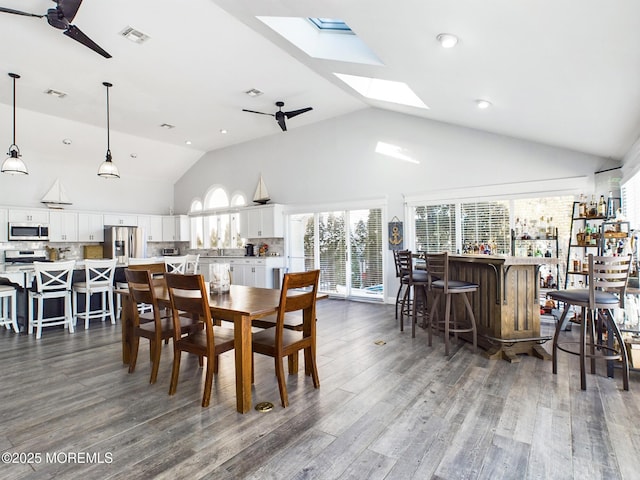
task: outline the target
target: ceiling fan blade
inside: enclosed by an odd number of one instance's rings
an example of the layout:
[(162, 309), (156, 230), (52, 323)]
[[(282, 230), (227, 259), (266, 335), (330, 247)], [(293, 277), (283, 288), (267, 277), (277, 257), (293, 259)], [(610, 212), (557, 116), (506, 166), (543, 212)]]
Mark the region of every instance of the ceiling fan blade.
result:
[(305, 108), (288, 112), (284, 112), (284, 115), (286, 115), (286, 118), (291, 118), (311, 110), (313, 109), (312, 107), (308, 107), (306, 108)]
[(63, 16), (70, 22), (74, 19), (81, 4), (83, 0), (57, 0), (58, 9), (62, 12)]
[(66, 35), (93, 50), (99, 54), (106, 58), (111, 58), (111, 55), (103, 49), (83, 33), (80, 29), (73, 25), (69, 25), (68, 29), (63, 32)]
[(242, 111), (252, 113), (265, 115), (272, 116), (276, 116), (273, 114), (267, 113), (251, 110), (246, 109), (242, 109)]
[(21, 11), (3, 7), (0, 7), (0, 12), (15, 14), (19, 15), (26, 16), (41, 18), (45, 17), (45, 15), (40, 15)]
[(276, 120), (282, 130), (283, 131), (287, 131), (287, 128), (285, 122), (285, 113), (281, 111), (277, 111), (275, 115)]

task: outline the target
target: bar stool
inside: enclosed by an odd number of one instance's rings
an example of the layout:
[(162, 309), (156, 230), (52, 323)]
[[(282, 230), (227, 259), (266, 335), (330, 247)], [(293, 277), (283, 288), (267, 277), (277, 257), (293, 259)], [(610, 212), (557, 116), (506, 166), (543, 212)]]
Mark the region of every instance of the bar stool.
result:
[[(427, 299), (428, 273), (414, 270), (413, 265), (413, 257), (410, 250), (397, 251), (397, 256), (401, 278), (401, 282), (407, 285), (401, 306), (400, 319), (400, 330), (403, 331), (405, 313), (409, 315), (412, 325), (412, 338), (415, 338), (415, 325), (417, 321), (417, 316), (421, 315), (424, 320), (425, 315)], [(421, 311), (418, 311), (418, 305), (422, 300)]]
[(399, 286), (396, 297), (395, 314), (395, 318), (398, 319), (398, 308), (402, 305), (404, 298), (401, 296), (403, 288), (406, 284), (403, 280), (399, 262), (398, 258), (398, 254), (399, 250), (393, 250), (394, 263), (395, 267), (396, 274), (396, 278), (398, 278)]
[[(445, 355), (449, 355), (449, 334), (453, 332), (457, 340), (457, 333), (472, 332), (474, 353), (477, 349), (477, 331), (476, 320), (467, 294), (476, 292), (480, 286), (473, 283), (449, 279), (449, 263), (448, 252), (435, 254), (426, 254), (429, 283), (429, 290), (435, 293), (429, 319), (428, 329), (429, 333), (428, 339), (430, 347), (432, 343), (432, 330), (435, 322), (435, 327), (442, 323), (444, 324)], [(469, 326), (460, 326), (455, 310), (455, 304), (453, 304), (453, 319), (449, 318), (452, 307), (451, 297), (455, 294), (461, 294), (469, 317)], [(445, 298), (445, 319), (436, 321), (435, 314), (439, 308), (440, 298), (443, 294)]]
[[(115, 324), (114, 305), (114, 290), (113, 281), (117, 259), (87, 259), (85, 262), (85, 282), (78, 282), (73, 285), (73, 313), (74, 319), (84, 318), (85, 322), (85, 329), (89, 329), (89, 319), (101, 317), (103, 322), (108, 314), (112, 324)], [(92, 310), (90, 301), (93, 294), (101, 294), (101, 307), (96, 310)], [(85, 294), (85, 311), (78, 313), (78, 294)]]
[[(552, 299), (565, 303), (565, 308), (557, 324), (553, 341), (552, 364), (552, 372), (557, 375), (557, 354), (560, 350), (580, 357), (580, 367), (581, 389), (586, 391), (586, 358), (590, 359), (592, 375), (596, 373), (595, 360), (621, 360), (624, 391), (629, 389), (629, 366), (627, 353), (621, 333), (614, 319), (612, 312), (614, 308), (623, 307), (626, 287), (631, 263), (631, 255), (611, 257), (589, 255), (588, 288), (553, 291), (548, 294)], [(571, 305), (582, 307), (582, 321), (580, 327), (580, 341), (560, 341), (560, 334)], [(608, 346), (596, 339), (596, 323), (598, 319), (608, 328), (618, 342), (618, 348), (614, 348), (613, 339), (609, 338)], [(579, 351), (571, 350), (570, 345), (579, 343)], [(589, 329), (590, 342), (587, 342), (587, 329)]]
[(17, 334), (19, 330), (17, 323), (16, 296), (16, 288), (8, 285), (0, 285), (0, 298), (2, 301), (0, 304), (0, 326), (4, 325), (9, 330), (11, 326)]

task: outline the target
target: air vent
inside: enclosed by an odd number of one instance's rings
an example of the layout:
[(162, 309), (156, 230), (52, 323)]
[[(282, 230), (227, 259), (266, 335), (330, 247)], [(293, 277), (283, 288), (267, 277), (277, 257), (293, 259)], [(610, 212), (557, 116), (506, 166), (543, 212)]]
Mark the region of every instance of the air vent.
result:
[(253, 88), (245, 92), (248, 95), (252, 97), (256, 97), (261, 95), (264, 93), (261, 91)]
[(45, 90), (45, 94), (59, 98), (63, 98), (67, 96), (67, 94), (63, 92), (51, 89)]
[(120, 32), (121, 35), (134, 43), (141, 44), (147, 41), (150, 37), (150, 36), (132, 27), (129, 26)]
[(176, 128), (174, 127), (176, 126), (166, 123), (164, 123), (160, 125), (161, 128), (170, 129)]

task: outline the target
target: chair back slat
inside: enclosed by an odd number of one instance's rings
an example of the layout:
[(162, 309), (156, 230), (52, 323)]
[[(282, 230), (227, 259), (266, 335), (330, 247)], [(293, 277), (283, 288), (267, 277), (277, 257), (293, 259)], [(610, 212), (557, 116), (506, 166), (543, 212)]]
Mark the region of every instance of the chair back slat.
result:
[(589, 301), (591, 310), (597, 308), (596, 296), (595, 291), (597, 290), (609, 292), (618, 295), (620, 302), (620, 306), (624, 306), (624, 300), (631, 264), (631, 255), (619, 256), (596, 256), (590, 253), (588, 257), (589, 269)]
[(198, 266), (199, 262), (200, 254), (190, 254), (186, 255), (186, 260), (185, 273), (192, 274), (197, 274), (198, 272)]
[(211, 315), (206, 286), (203, 275), (199, 274), (189, 274), (167, 273), (165, 276), (173, 313), (174, 325), (174, 334), (177, 341), (180, 337), (180, 326), (179, 317), (181, 312), (189, 314), (194, 319), (198, 318), (205, 324), (205, 332), (207, 339), (207, 343), (213, 347), (214, 341), (213, 323)]
[(186, 255), (183, 256), (164, 256), (164, 262), (166, 266), (166, 271), (169, 273), (179, 273), (184, 274), (186, 267), (187, 257)]
[(410, 250), (402, 250), (396, 252), (397, 264), (398, 277), (410, 276), (408, 277), (413, 278), (413, 259), (412, 254)]
[(116, 267), (117, 259), (87, 259), (85, 262), (85, 280), (88, 286), (94, 286), (113, 285), (113, 281)]
[(448, 252), (434, 253), (426, 254), (427, 268), (429, 287), (431, 287), (431, 283), (435, 280), (442, 280), (444, 283), (444, 293), (448, 293), (449, 271), (449, 265)]
[(34, 262), (35, 275), (36, 279), (37, 291), (39, 292), (55, 290), (71, 290), (74, 267), (75, 267), (75, 260), (70, 261), (48, 262)]
[[(151, 305), (156, 323), (159, 324), (160, 319), (157, 300), (153, 286), (153, 279), (150, 270), (140, 269), (139, 270), (127, 268), (124, 272), (128, 283), (129, 292), (133, 300), (137, 304), (144, 304)], [(138, 308), (133, 308), (134, 323), (139, 325), (139, 313)]]
[(316, 304), (320, 271), (318, 270), (304, 272), (288, 273), (284, 274), (276, 325), (276, 342), (281, 345), (284, 326), (285, 314), (289, 312), (308, 310), (311, 319), (316, 319)]

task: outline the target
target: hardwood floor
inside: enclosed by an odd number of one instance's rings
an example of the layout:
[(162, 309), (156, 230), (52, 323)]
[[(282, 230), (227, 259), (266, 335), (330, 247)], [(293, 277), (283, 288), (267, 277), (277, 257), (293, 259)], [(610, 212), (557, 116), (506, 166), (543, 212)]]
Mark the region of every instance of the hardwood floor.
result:
[(90, 330), (70, 334), (60, 329), (45, 329), (41, 340), (0, 329), (1, 388), (0, 451), (33, 455), (34, 464), (2, 464), (0, 478), (75, 479), (197, 478), (223, 479), (595, 479), (640, 478), (640, 373), (631, 373), (631, 392), (623, 392), (620, 378), (608, 379), (601, 364), (597, 375), (588, 375), (588, 391), (580, 391), (577, 358), (564, 354), (559, 357), (559, 375), (551, 374), (551, 362), (523, 356), (520, 363), (491, 360), (456, 345), (452, 358), (445, 358), (442, 338), (434, 338), (434, 347), (426, 346), (426, 332), (419, 328), (413, 340), (410, 329), (400, 332), (394, 317), (394, 306), (331, 300), (318, 302), (318, 351), (320, 390), (302, 373), (288, 378), (290, 407), (281, 408), (272, 359), (256, 355), (253, 402), (270, 401), (276, 406), (272, 412), (239, 414), (235, 411), (233, 351), (223, 355), (208, 409), (200, 407), (204, 375), (195, 358), (183, 357), (177, 395), (168, 397), (172, 352), (171, 344), (164, 346), (157, 384), (149, 386), (148, 342), (141, 342), (139, 361), (134, 375), (121, 364), (120, 327), (93, 321)]

